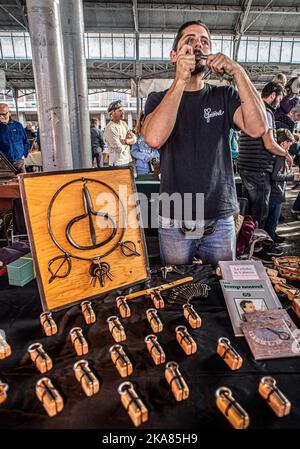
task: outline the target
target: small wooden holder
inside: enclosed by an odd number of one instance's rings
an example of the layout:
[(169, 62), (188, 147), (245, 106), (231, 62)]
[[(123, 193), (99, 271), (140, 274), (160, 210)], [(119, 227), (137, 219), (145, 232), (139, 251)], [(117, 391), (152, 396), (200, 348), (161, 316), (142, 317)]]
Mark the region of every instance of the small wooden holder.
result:
[(229, 339), (224, 337), (222, 337), (218, 339), (217, 352), (222, 358), (225, 362), (230, 368), (232, 370), (236, 370), (240, 369), (243, 363), (243, 359), (233, 347), (232, 347)]
[(286, 284), (286, 279), (284, 278), (278, 277), (278, 276), (276, 277), (270, 277), (270, 280), (273, 285), (280, 284)]
[(177, 326), (175, 330), (176, 334), (176, 338), (178, 342), (186, 354), (186, 355), (190, 355), (196, 352), (197, 350), (197, 344), (187, 330), (188, 329), (184, 326), (180, 325), (181, 326)]
[(4, 360), (5, 359), (11, 355), (11, 348), (10, 346), (2, 335), (0, 333), (0, 360)]
[(84, 301), (82, 302), (81, 303), (81, 308), (86, 324), (92, 324), (96, 322), (96, 316), (91, 304), (91, 301)]
[(127, 318), (131, 316), (131, 310), (127, 302), (126, 297), (127, 296), (119, 296), (116, 298), (116, 302), (118, 310), (122, 318)]
[(152, 308), (146, 311), (146, 316), (151, 327), (153, 332), (156, 333), (162, 332), (163, 329), (163, 325), (159, 317), (156, 309)]
[(118, 345), (114, 345), (109, 349), (110, 355), (111, 353), (111, 358), (119, 373), (121, 377), (126, 377), (132, 374), (133, 372), (133, 367), (131, 362), (124, 350), (122, 346), (117, 344)]
[(219, 409), (230, 423), (235, 429), (245, 429), (249, 426), (250, 422), (249, 416), (245, 410), (241, 407), (239, 403), (237, 403), (233, 397), (230, 389), (226, 387), (220, 387), (216, 392), (216, 404)]
[(278, 271), (274, 269), (268, 268), (266, 268), (267, 275), (271, 278), (276, 278), (278, 275)]
[(71, 341), (72, 343), (76, 352), (77, 356), (81, 356), (87, 354), (89, 350), (87, 340), (83, 337), (83, 333), (81, 328), (79, 327), (75, 327), (71, 329), (69, 335), (70, 333)]
[(150, 293), (150, 298), (153, 304), (156, 309), (160, 309), (165, 307), (164, 301), (159, 290), (155, 290)]
[(276, 283), (274, 286), (274, 287), (277, 292), (281, 292), (285, 294), (288, 298), (288, 299), (292, 301), (296, 298), (300, 298), (300, 290), (288, 284)]
[(53, 385), (50, 379), (46, 377), (43, 377), (37, 382), (36, 387), (36, 394), (38, 398), (41, 402), (50, 417), (52, 417), (56, 415), (63, 410), (64, 404), (62, 397)]
[(37, 369), (43, 374), (48, 371), (52, 369), (53, 364), (51, 359), (48, 355), (44, 350), (42, 345), (39, 343), (34, 343), (28, 347), (28, 352), (32, 361), (33, 361)]
[(179, 366), (177, 362), (171, 361), (166, 364), (165, 373), (165, 377), (167, 381), (171, 388), (173, 394), (175, 398), (178, 402), (185, 400), (189, 397), (189, 389), (186, 383), (179, 370)]
[(292, 304), (292, 308), (294, 312), (295, 312), (299, 319), (300, 317), (300, 299), (297, 298), (293, 300)]
[(274, 412), (278, 417), (283, 417), (289, 415), (291, 411), (291, 404), (290, 402), (277, 387), (275, 379), (271, 377), (263, 377), (260, 382), (258, 391), (262, 397), (266, 400), (268, 404)]
[(145, 341), (148, 350), (155, 364), (155, 365), (159, 365), (166, 362), (165, 361), (166, 357), (163, 349), (159, 343), (156, 336), (152, 334), (146, 336), (144, 341)]
[(148, 410), (142, 401), (137, 394), (131, 382), (126, 381), (121, 384), (118, 389), (118, 393), (120, 394), (122, 404), (126, 410), (135, 426), (137, 427), (148, 420)]
[(4, 383), (0, 380), (0, 404), (4, 403), (7, 398), (8, 384)]
[(43, 328), (43, 330), (46, 336), (52, 336), (56, 334), (58, 330), (57, 327), (57, 326), (53, 318), (52, 317), (52, 313), (50, 312), (45, 312), (40, 315), (40, 322)]
[(107, 318), (107, 322), (109, 327), (109, 331), (110, 331), (115, 341), (118, 343), (122, 341), (126, 340), (126, 334), (124, 328), (121, 323), (118, 317), (116, 316), (109, 316), (111, 317)]
[(200, 328), (202, 323), (200, 316), (196, 312), (191, 304), (184, 304), (183, 306), (184, 316), (189, 323), (192, 328)]
[(86, 395), (86, 396), (90, 397), (94, 395), (99, 392), (99, 388), (100, 388), (98, 379), (96, 377), (89, 367), (88, 361), (82, 359), (75, 363), (73, 367), (77, 381), (81, 384), (82, 389)]

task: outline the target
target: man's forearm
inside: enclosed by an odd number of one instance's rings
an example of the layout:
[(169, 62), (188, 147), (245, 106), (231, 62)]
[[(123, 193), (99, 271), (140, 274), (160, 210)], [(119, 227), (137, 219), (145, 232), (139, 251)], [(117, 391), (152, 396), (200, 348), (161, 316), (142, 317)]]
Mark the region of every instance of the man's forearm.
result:
[(267, 126), (265, 114), (265, 107), (263, 101), (260, 96), (256, 89), (253, 85), (244, 69), (243, 68), (234, 75), (234, 79), (236, 83), (240, 98), (243, 120), (247, 134), (257, 134), (257, 130), (267, 129)]
[(184, 81), (178, 81), (175, 79), (169, 90), (161, 102), (153, 112), (147, 116), (142, 129), (142, 133), (145, 141), (151, 148), (159, 148), (164, 144), (170, 135), (174, 127), (176, 120), (179, 106), (185, 86)]
[(287, 156), (287, 152), (279, 145), (275, 142), (274, 141), (273, 145), (272, 145), (265, 149), (271, 153), (275, 155), (282, 156), (284, 157)]

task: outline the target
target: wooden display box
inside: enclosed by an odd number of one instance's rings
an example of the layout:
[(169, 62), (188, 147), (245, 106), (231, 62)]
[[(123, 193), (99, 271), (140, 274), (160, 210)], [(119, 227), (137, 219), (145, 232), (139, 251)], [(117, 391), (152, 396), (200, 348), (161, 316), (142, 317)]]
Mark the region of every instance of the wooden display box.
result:
[[(134, 285), (149, 279), (150, 272), (146, 245), (132, 169), (128, 168), (109, 168), (26, 174), (19, 177), (21, 195), (29, 238), (36, 270), (36, 275), (43, 309), (55, 311), (78, 303), (85, 299), (93, 299), (113, 290)], [(66, 232), (68, 224), (72, 223), (70, 234), (73, 241), (81, 246), (93, 246), (89, 215), (74, 222), (75, 218), (85, 214), (83, 185), (87, 187), (93, 211), (107, 213), (113, 218), (117, 225), (117, 232), (110, 241), (96, 249), (79, 249), (73, 246), (68, 239)], [(97, 279), (94, 286), (90, 283), (91, 277), (89, 270), (92, 261), (79, 259), (71, 257), (71, 269), (68, 276), (51, 280), (51, 274), (48, 267), (50, 261), (65, 254), (55, 244), (49, 232), (48, 217), (50, 217), (50, 228), (56, 241), (63, 250), (79, 257), (90, 258), (100, 256), (117, 246), (111, 254), (99, 260), (110, 265), (112, 280), (104, 275), (104, 286), (101, 286)], [(103, 216), (91, 215), (97, 243), (101, 243), (112, 235), (112, 228), (103, 228)], [(123, 242), (130, 241), (135, 243), (137, 252), (141, 255), (125, 256), (118, 245), (119, 241)], [(68, 266), (67, 260), (58, 271), (63, 259), (54, 260), (51, 266), (52, 273), (66, 274)], [(119, 200), (109, 188), (101, 183), (108, 185), (116, 192), (124, 206), (120, 206)], [(126, 230), (122, 239), (122, 229)], [(48, 208), (52, 199), (52, 208)], [(92, 262), (97, 263), (96, 259)]]

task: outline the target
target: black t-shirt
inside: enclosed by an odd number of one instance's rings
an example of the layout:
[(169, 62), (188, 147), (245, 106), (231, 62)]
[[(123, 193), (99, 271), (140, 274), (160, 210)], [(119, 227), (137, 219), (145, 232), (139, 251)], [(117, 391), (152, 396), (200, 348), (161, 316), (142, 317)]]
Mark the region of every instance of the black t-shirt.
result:
[[(181, 100), (175, 125), (170, 136), (164, 145), (160, 148), (161, 180), (160, 193), (174, 194), (179, 193), (183, 199), (182, 211), (185, 211), (184, 194), (192, 194), (192, 217), (187, 217), (185, 212), (179, 217), (171, 202), (170, 218), (195, 220), (203, 217), (199, 217), (196, 207), (198, 200), (195, 194), (200, 193), (204, 194), (204, 219), (218, 219), (227, 217), (238, 212), (238, 208), (229, 139), (230, 128), (234, 127), (233, 120), (234, 113), (241, 103), (237, 92), (232, 86), (214, 86), (206, 83), (204, 88), (199, 91), (185, 91)], [(159, 105), (167, 91), (162, 92), (153, 92), (148, 96), (145, 106), (145, 115), (149, 114)], [(170, 214), (163, 213), (160, 206), (160, 213), (165, 216)]]

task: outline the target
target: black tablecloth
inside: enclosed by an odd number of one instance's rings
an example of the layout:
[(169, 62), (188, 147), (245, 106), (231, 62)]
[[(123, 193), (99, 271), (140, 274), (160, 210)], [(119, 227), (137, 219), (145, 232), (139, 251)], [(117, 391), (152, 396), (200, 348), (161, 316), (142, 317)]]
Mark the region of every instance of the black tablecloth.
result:
[[(141, 297), (131, 301), (132, 317), (123, 320), (127, 335), (124, 346), (134, 364), (134, 374), (127, 379), (134, 383), (149, 410), (149, 420), (142, 427), (148, 429), (225, 429), (231, 427), (215, 406), (215, 390), (221, 386), (229, 386), (235, 397), (250, 415), (250, 428), (264, 428), (275, 429), (300, 428), (300, 358), (294, 358), (255, 362), (244, 338), (235, 339), (218, 281), (211, 266), (185, 266), (185, 275), (193, 275), (195, 280), (207, 282), (212, 288), (207, 299), (198, 299), (192, 302), (202, 319), (202, 328), (194, 330), (188, 327), (198, 345), (197, 353), (189, 357), (185, 355), (175, 339), (175, 327), (179, 324), (186, 324), (180, 305), (168, 304), (159, 312), (165, 329), (157, 336), (166, 353), (167, 361), (176, 360), (190, 388), (190, 398), (182, 403), (176, 403), (164, 378), (164, 366), (155, 366), (145, 346), (144, 339), (152, 331), (144, 313), (152, 304), (149, 298)], [(117, 390), (122, 381), (110, 358), (109, 347), (115, 343), (108, 330), (106, 318), (117, 313), (115, 302), (116, 293), (108, 295), (102, 300), (92, 302), (98, 321), (90, 326), (86, 325), (79, 305), (53, 314), (59, 328), (59, 333), (52, 337), (44, 337), (38, 320), (41, 309), (38, 291), (34, 281), (22, 288), (8, 287), (4, 278), (0, 282), (0, 329), (4, 330), (12, 349), (12, 356), (0, 362), (0, 379), (9, 384), (8, 399), (0, 407), (0, 428), (45, 428), (128, 429), (134, 427), (122, 405)], [(53, 361), (53, 369), (47, 374), (63, 396), (65, 403), (63, 411), (55, 417), (49, 418), (35, 394), (35, 384), (42, 375), (37, 372), (27, 353), (27, 346), (36, 341), (41, 342)], [(74, 376), (73, 365), (78, 359), (70, 342), (69, 331), (73, 326), (81, 326), (91, 348), (86, 358), (101, 383), (100, 393), (90, 398), (85, 396)], [(265, 375), (275, 376), (279, 387), (292, 402), (292, 413), (286, 418), (277, 418), (257, 392), (260, 379)], [(225, 335), (244, 358), (244, 364), (239, 371), (233, 373), (216, 353), (217, 339)], [(299, 320), (290, 308), (290, 302), (283, 298), (282, 303), (298, 326)], [(151, 282), (152, 287), (164, 282), (159, 274), (153, 274)], [(169, 274), (167, 282), (179, 278), (179, 274)]]

